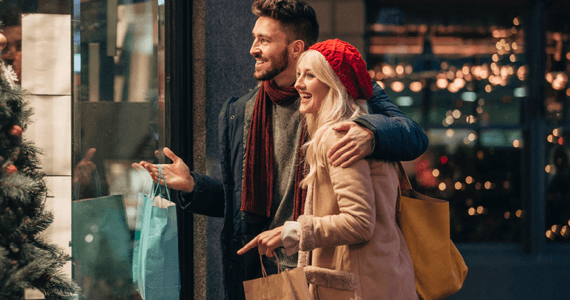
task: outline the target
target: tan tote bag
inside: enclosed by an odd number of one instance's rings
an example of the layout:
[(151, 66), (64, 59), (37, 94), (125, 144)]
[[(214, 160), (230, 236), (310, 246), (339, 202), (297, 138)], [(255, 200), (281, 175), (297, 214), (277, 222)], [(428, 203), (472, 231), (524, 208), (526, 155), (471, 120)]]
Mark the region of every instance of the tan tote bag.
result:
[(416, 290), (420, 298), (424, 300), (443, 299), (455, 293), (460, 290), (467, 274), (468, 269), (461, 255), (450, 238), (450, 226), (449, 203), (446, 201), (426, 196), (414, 191), (401, 163), (397, 161), (400, 187), (400, 196), (396, 205), (397, 220), (406, 241), (413, 262), (416, 286)]
[(278, 274), (267, 276), (262, 260), (262, 256), (260, 254), (260, 259), (263, 276), (264, 277), (243, 282), (245, 296), (246, 300), (313, 300), (309, 290), (307, 280), (304, 271), (302, 267), (282, 271), (280, 263), (276, 256), (278, 268)]

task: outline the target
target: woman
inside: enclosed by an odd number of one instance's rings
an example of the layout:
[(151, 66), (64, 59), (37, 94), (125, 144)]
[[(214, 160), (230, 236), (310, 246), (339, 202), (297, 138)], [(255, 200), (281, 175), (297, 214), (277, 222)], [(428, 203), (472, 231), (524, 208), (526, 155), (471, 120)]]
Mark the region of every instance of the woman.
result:
[(240, 250), (239, 255), (256, 246), (261, 254), (272, 255), (272, 250), (284, 244), (289, 255), (300, 249), (299, 266), (305, 267), (305, 272), (310, 283), (310, 289), (315, 299), (417, 299), (412, 261), (403, 236), (396, 222), (395, 206), (398, 195), (398, 176), (393, 163), (373, 160), (361, 160), (347, 168), (335, 167), (328, 162), (326, 153), (344, 134), (331, 129), (331, 125), (348, 120), (352, 120), (367, 112), (365, 100), (372, 96), (371, 79), (366, 69), (365, 63), (356, 49), (348, 43), (335, 39), (315, 44), (302, 54), (297, 66), (297, 79), (295, 86), (301, 97), (299, 111), (304, 114), (310, 140), (305, 145), (306, 154), (305, 159), (310, 168), (301, 185), (308, 189), (304, 213), (296, 222), (286, 222), (284, 226), (261, 234)]

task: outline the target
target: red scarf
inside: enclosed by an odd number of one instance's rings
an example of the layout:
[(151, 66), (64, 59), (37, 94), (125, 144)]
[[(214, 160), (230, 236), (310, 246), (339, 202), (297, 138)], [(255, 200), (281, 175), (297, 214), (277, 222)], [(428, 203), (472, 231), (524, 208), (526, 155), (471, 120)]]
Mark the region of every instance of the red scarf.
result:
[[(257, 95), (250, 126), (244, 170), (244, 177), (241, 201), (241, 210), (259, 215), (270, 217), (274, 187), (274, 146), (272, 132), (272, 107), (267, 101), (272, 101), (276, 105), (285, 106), (290, 105), (299, 98), (297, 91), (293, 86), (284, 88), (278, 86), (271, 80), (262, 83)], [(295, 181), (295, 194), (293, 218), (296, 220), (303, 211), (305, 192), (299, 186), (303, 173), (302, 155), (300, 149), (304, 142), (305, 135), (303, 129), (297, 153), (297, 163)]]

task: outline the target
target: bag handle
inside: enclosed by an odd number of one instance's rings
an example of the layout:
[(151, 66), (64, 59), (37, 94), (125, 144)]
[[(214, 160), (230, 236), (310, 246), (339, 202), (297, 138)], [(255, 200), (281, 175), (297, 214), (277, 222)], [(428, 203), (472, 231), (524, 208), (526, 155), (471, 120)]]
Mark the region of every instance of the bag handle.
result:
[(413, 189), (408, 177), (400, 161), (396, 161), (397, 166), (397, 170), (399, 179), (399, 192), (396, 204), (396, 212), (399, 213), (401, 212), (401, 202), (400, 200), (402, 196), (402, 194), (408, 195)]
[(154, 198), (156, 197), (158, 193), (161, 188), (160, 181), (163, 180), (164, 182), (164, 189), (166, 190), (167, 198), (170, 202), (172, 202), (167, 185), (163, 170), (161, 164), (158, 164), (159, 174), (158, 182), (155, 184), (153, 184), (153, 187), (151, 191), (151, 197)]
[[(260, 258), (261, 268), (263, 276), (263, 277), (267, 277), (268, 276), (264, 266), (262, 258), (262, 254), (259, 255)], [(277, 261), (277, 267), (278, 265), (277, 271), (278, 269), (278, 274), (279, 274), (283, 271), (279, 260), (274, 250), (273, 253), (273, 254)]]
[[(101, 184), (99, 178), (99, 173), (97, 168), (95, 166), (95, 168), (92, 175), (95, 179), (96, 192), (95, 197), (103, 197), (102, 193)], [(81, 188), (81, 183), (82, 182), (78, 181), (76, 182), (75, 187), (72, 194), (72, 199), (77, 200), (79, 199)]]
[(412, 186), (403, 166), (401, 162), (397, 160), (398, 174), (400, 187), (402, 191), (405, 191), (412, 190)]

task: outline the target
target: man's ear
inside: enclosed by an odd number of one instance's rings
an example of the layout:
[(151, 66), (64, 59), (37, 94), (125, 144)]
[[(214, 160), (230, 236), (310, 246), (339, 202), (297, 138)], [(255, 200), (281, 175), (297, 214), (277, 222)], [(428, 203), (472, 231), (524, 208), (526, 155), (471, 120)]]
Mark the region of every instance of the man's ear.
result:
[(292, 50), (291, 52), (293, 56), (293, 58), (297, 59), (305, 50), (305, 44), (303, 40), (295, 40), (292, 44)]

